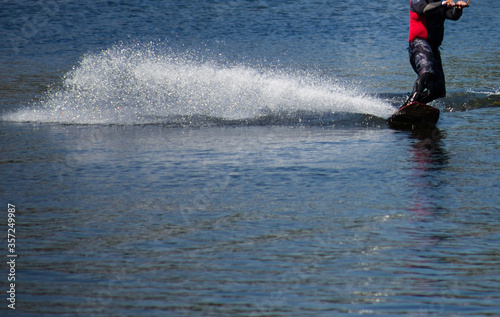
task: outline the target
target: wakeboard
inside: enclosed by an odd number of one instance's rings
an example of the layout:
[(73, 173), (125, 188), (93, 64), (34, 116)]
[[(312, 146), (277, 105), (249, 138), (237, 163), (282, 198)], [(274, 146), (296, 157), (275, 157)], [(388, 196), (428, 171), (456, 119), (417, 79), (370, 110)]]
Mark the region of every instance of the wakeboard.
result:
[(396, 129), (414, 129), (419, 128), (434, 127), (438, 121), (440, 113), (439, 109), (429, 106), (429, 105), (417, 102), (413, 102), (402, 107), (395, 112), (392, 116), (388, 118), (388, 123), (389, 127)]

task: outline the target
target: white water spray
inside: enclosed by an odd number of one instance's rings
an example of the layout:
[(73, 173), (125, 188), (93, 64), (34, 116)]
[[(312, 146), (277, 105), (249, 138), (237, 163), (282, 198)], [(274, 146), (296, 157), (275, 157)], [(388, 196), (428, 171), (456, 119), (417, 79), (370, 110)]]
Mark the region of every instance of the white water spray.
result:
[(359, 113), (387, 117), (393, 112), (393, 108), (386, 102), (363, 94), (355, 88), (347, 88), (340, 85), (333, 80), (283, 71), (259, 69), (240, 65), (221, 65), (214, 62), (196, 62), (189, 58), (174, 54), (158, 54), (145, 47), (136, 47), (132, 48), (117, 46), (97, 54), (90, 54), (84, 57), (80, 64), (65, 76), (63, 90), (48, 93), (44, 99), (22, 110), (6, 115), (3, 119), (11, 121), (50, 122), (88, 124), (127, 124), (160, 123), (182, 116), (202, 116), (227, 120), (252, 119), (270, 113), (304, 111), (318, 113)]

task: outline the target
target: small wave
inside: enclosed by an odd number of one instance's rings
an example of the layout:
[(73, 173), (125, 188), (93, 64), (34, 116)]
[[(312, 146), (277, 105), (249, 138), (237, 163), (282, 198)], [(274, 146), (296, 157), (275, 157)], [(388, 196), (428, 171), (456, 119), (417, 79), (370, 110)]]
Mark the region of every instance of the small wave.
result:
[[(205, 123), (208, 117), (221, 122), (256, 122), (275, 121), (279, 118), (286, 120), (320, 121), (326, 118), (326, 123), (335, 121), (335, 114), (342, 120), (342, 114), (364, 114), (387, 118), (395, 110), (389, 103), (363, 93), (356, 87), (347, 87), (339, 84), (335, 79), (305, 74), (298, 72), (207, 61), (199, 61), (186, 54), (160, 53), (151, 45), (127, 47), (123, 45), (118, 45), (99, 53), (85, 55), (79, 65), (65, 75), (63, 86), (60, 90), (48, 93), (40, 100), (15, 112), (4, 115), (3, 119), (8, 121), (86, 124), (127, 124), (176, 123), (187, 120), (200, 120)], [(312, 113), (316, 118), (310, 119)]]
[(434, 104), (442, 109), (442, 110), (452, 112), (459, 112), (466, 111), (483, 108), (494, 107), (500, 107), (500, 96), (498, 93), (487, 91), (468, 91), (466, 92), (457, 92), (449, 93), (445, 99), (439, 100), (434, 102)]
[(254, 118), (238, 119), (231, 119), (201, 115), (187, 115), (171, 116), (163, 118), (156, 117), (148, 123), (140, 123), (143, 124), (160, 124), (169, 127), (190, 127), (213, 126), (308, 126), (317, 126), (326, 127), (330, 126), (341, 127), (376, 127), (385, 124), (385, 119), (371, 115), (352, 113), (331, 113), (321, 112), (323, 113), (304, 111), (298, 111), (294, 112), (280, 112), (261, 114)]

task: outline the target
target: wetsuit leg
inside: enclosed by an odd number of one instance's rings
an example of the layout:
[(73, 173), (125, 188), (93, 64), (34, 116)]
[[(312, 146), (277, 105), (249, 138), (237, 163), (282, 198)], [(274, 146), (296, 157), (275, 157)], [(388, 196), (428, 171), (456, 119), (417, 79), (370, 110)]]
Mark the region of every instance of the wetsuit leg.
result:
[(433, 47), (425, 40), (418, 38), (410, 42), (409, 52), (410, 62), (414, 70), (418, 75), (418, 77), (414, 85), (412, 95), (412, 101), (427, 103), (438, 98), (444, 97), (446, 93), (445, 88), (445, 80), (439, 50)]
[(442, 98), (446, 96), (445, 79), (444, 71), (443, 71), (441, 58), (439, 50), (437, 48), (433, 50), (434, 61), (433, 62), (433, 70), (434, 74), (427, 83), (427, 88), (429, 92), (429, 100), (425, 100), (422, 102), (426, 103), (438, 98)]

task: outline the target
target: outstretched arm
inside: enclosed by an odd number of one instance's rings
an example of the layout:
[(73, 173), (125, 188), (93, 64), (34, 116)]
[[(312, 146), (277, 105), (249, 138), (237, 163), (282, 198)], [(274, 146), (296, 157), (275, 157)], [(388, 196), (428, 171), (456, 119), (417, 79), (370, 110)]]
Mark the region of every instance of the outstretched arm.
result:
[[(447, 8), (453, 8), (455, 13), (456, 9), (460, 10), (464, 7), (468, 6), (468, 3), (467, 3), (463, 1), (459, 1), (456, 3), (452, 0), (446, 0), (441, 2), (421, 3), (420, 6), (420, 10), (421, 8), (423, 14), (427, 14), (434, 10), (443, 6)], [(457, 19), (460, 17), (459, 15)]]
[(449, 5), (447, 1), (451, 1), (452, 0), (441, 1), (437, 1), (435, 2), (431, 0), (412, 0), (410, 5), (412, 10), (418, 14), (428, 14), (434, 10), (439, 8), (445, 5)]

